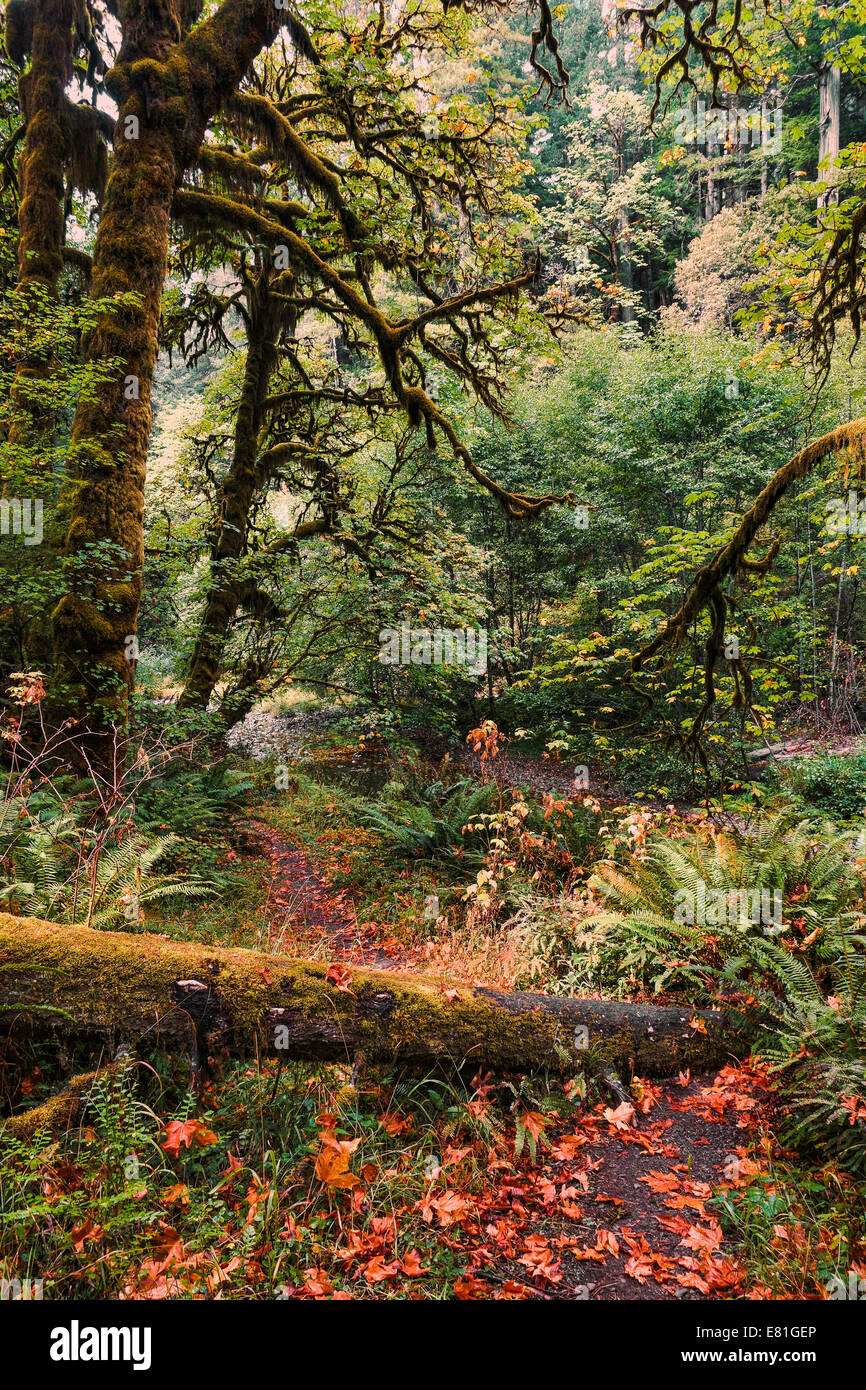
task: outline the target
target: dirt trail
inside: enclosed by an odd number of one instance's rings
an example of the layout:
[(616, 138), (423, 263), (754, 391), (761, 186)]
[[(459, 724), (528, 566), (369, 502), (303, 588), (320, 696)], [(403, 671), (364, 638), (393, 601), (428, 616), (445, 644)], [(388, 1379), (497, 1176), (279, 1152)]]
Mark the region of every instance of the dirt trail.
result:
[(272, 878), (268, 896), (270, 925), (269, 944), (274, 946), (290, 928), (307, 936), (319, 937), (330, 959), (345, 961), (369, 968), (387, 970), (405, 967), (405, 962), (396, 949), (378, 941), (375, 924), (359, 924), (352, 899), (347, 890), (336, 891), (328, 886), (304, 851), (273, 827), (257, 822), (250, 828), (264, 849), (271, 866)]
[(551, 1289), (554, 1298), (601, 1300), (699, 1300), (736, 1295), (743, 1283), (735, 1245), (723, 1235), (716, 1213), (706, 1205), (714, 1190), (749, 1167), (742, 1160), (746, 1132), (759, 1113), (761, 1084), (748, 1067), (646, 1088), (644, 1103), (652, 1102), (648, 1113), (629, 1117), (623, 1107), (601, 1107), (575, 1129), (584, 1141), (571, 1157), (568, 1131), (552, 1136), (549, 1159), (536, 1182), (544, 1193), (547, 1183), (574, 1189), (572, 1219), (537, 1224), (535, 1234), (560, 1251), (562, 1284)]
[[(742, 1159), (748, 1130), (759, 1114), (763, 1079), (747, 1065), (698, 1078), (684, 1077), (645, 1087), (633, 1108), (610, 1099), (576, 1121), (556, 1121), (542, 1131), (537, 1162), (522, 1170), (490, 1175), (473, 1212), (458, 1222), (463, 1239), (456, 1242), (470, 1266), (462, 1285), (462, 1298), (510, 1298), (526, 1300), (704, 1300), (741, 1294), (742, 1276), (733, 1246), (706, 1202)], [(272, 865), (270, 941), (275, 944), (292, 931), (319, 938), (330, 960), (382, 969), (412, 969), (396, 948), (378, 940), (375, 925), (358, 923), (349, 892), (332, 890), (304, 852), (273, 827), (257, 822), (251, 828)], [(447, 1158), (443, 1167), (444, 1198), (431, 1197), (431, 1220), (437, 1220), (437, 1202), (448, 1201)]]
[[(708, 1199), (743, 1163), (744, 1147), (767, 1094), (764, 1079), (748, 1065), (697, 1078), (685, 1077), (646, 1087), (634, 1108), (611, 1097), (574, 1121), (556, 1121), (541, 1132), (537, 1162), (501, 1175), (492, 1171), (472, 1213), (456, 1219), (462, 1236), (453, 1243), (470, 1265), (458, 1297), (557, 1300), (705, 1300), (743, 1296), (743, 1278), (734, 1244), (725, 1237)], [(409, 973), (415, 967), (374, 923), (358, 923), (350, 890), (332, 890), (304, 851), (273, 826), (257, 822), (251, 828), (271, 864), (269, 941), (275, 945), (293, 932), (320, 944), (330, 961)], [(570, 765), (516, 755), (497, 759), (497, 775), (505, 781), (567, 796), (576, 794)], [(431, 1204), (430, 1220), (439, 1223), (438, 1204), (457, 1200), (447, 1189), (447, 1158)], [(477, 775), (477, 761), (468, 750), (459, 750), (453, 759)], [(616, 803), (617, 790), (606, 784), (598, 799)]]

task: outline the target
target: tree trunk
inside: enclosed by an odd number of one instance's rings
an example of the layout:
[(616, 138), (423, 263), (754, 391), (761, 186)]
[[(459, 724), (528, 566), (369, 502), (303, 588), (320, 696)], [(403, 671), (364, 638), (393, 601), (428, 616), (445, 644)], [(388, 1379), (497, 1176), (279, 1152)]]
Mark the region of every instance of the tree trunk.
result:
[(65, 117), (65, 88), (73, 74), (73, 0), (42, 0), (34, 6), (30, 67), (20, 81), (20, 106), (27, 126), (19, 165), (20, 203), (18, 218), (18, 252), (19, 286), (24, 290), (35, 281), (56, 296), (58, 278), (63, 265), (62, 254), (65, 192), (63, 170), (69, 151), (68, 129)]
[[(56, 300), (64, 236), (64, 168), (69, 152), (65, 88), (73, 74), (73, 6), (70, 0), (37, 0), (18, 14), (26, 23), (22, 33), (16, 31), (14, 18), (7, 42), (20, 61), (29, 50), (29, 67), (19, 80), (19, 106), (25, 122), (25, 133), (18, 169), (20, 200), (18, 211), (18, 286), (23, 312), (29, 313), (31, 301), (38, 312), (40, 290)], [(40, 501), (51, 501), (44, 496), (51, 479), (50, 456), (46, 461), (41, 445), (52, 446), (54, 425), (53, 412), (44, 407), (43, 383), (51, 376), (51, 349), (41, 340), (29, 350), (17, 369), (11, 396), (19, 413), (9, 428), (9, 443), (27, 450), (27, 487), (32, 485), (35, 469), (40, 476)], [(0, 480), (0, 493), (9, 497), (18, 493), (23, 479), (19, 472)]]
[[(148, 123), (143, 93), (137, 92), (122, 106), (115, 143), (115, 158), (96, 241), (92, 293), (94, 297), (139, 296), (105, 317), (86, 345), (90, 361), (115, 361), (115, 369), (94, 400), (85, 399), (77, 410), (71, 439), (72, 477), (61, 496), (59, 510), (66, 529), (65, 553), (77, 561), (79, 583), (59, 601), (53, 615), (57, 659), (51, 698), (66, 711), (78, 707), (95, 739), (112, 725), (123, 728), (134, 672), (134, 638), (142, 587), (144, 493), (147, 451), (151, 427), (151, 393), (163, 283), (166, 274), (171, 200), (179, 174), (170, 129), (163, 123)], [(138, 139), (124, 137), (125, 117), (139, 120)], [(120, 60), (128, 62), (144, 53), (124, 51)]]
[(519, 1072), (543, 1065), (562, 1072), (587, 1060), (648, 1076), (665, 1076), (685, 1068), (706, 1069), (748, 1049), (744, 1030), (723, 1013), (639, 1004), (559, 998), (456, 983), (448, 988), (437, 980), (338, 966), (329, 980), (327, 964), (198, 943), (182, 943), (157, 936), (98, 931), (0, 914), (0, 1005), (13, 1028), (89, 1040), (112, 1048), (128, 1040), (140, 1046), (179, 1045), (189, 1050), (195, 1077), (211, 1049), (242, 1056), (258, 1048), (278, 1058), (343, 1062), (360, 1056), (369, 1063), (428, 1064), (446, 1059)]
[(233, 451), (230, 467), (220, 489), (218, 530), (211, 553), (210, 586), (179, 705), (206, 708), (221, 674), (223, 653), (229, 629), (240, 602), (235, 565), (245, 552), (250, 510), (266, 478), (258, 466), (261, 436), (266, 417), (265, 403), (278, 358), (277, 339), (285, 313), (280, 282), (270, 284), (271, 270), (266, 264), (256, 282), (250, 286), (247, 328), (248, 342), (243, 385), (235, 423)]
[(112, 364), (111, 376), (94, 399), (81, 400), (73, 423), (71, 449), (72, 477), (61, 498), (60, 513), (66, 528), (66, 550), (79, 577), (52, 614), (57, 657), (51, 700), (56, 713), (82, 719), (82, 739), (103, 762), (112, 753), (111, 728), (124, 729), (133, 677), (134, 640), (142, 586), (144, 482), (151, 425), (151, 393), (162, 292), (166, 272), (172, 199), (184, 171), (196, 159), (207, 123), (236, 86), (254, 56), (275, 36), (279, 21), (273, 6), (263, 0), (224, 0), (217, 11), (181, 42), (183, 4), (125, 6), (123, 43), (105, 86), (118, 104), (114, 158), (95, 244), (91, 293), (93, 297), (137, 296), (106, 315), (85, 346), (88, 360)]
[(617, 226), (618, 257), (621, 282), (627, 293), (627, 300), (622, 304), (621, 319), (622, 323), (632, 323), (636, 321), (636, 311), (631, 301), (634, 285), (633, 265), (631, 251), (629, 212), (623, 207), (618, 213)]
[(819, 165), (828, 160), (831, 167), (818, 169), (818, 179), (829, 187), (818, 196), (818, 207), (822, 208), (838, 201), (838, 190), (835, 185), (838, 176), (834, 165), (840, 151), (840, 97), (841, 69), (826, 62), (821, 65), (819, 91)]

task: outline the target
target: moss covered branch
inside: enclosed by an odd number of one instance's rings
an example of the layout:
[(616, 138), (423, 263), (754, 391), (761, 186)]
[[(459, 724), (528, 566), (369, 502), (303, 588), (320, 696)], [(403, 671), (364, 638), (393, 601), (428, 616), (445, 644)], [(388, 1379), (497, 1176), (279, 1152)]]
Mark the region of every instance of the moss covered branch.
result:
[[(846, 454), (850, 461), (861, 462), (866, 454), (866, 416), (841, 426), (804, 447), (777, 471), (738, 524), (731, 537), (695, 575), (684, 601), (651, 641), (634, 655), (626, 682), (649, 706), (652, 697), (637, 681), (638, 674), (654, 658), (661, 655), (672, 656), (682, 645), (692, 624), (705, 609), (711, 614), (711, 628), (705, 651), (705, 700), (691, 731), (690, 740), (695, 745), (715, 696), (713, 677), (716, 663), (724, 647), (724, 630), (727, 604), (720, 586), (731, 576), (766, 572), (779, 550), (779, 541), (773, 538), (764, 557), (753, 560), (747, 553), (776, 506), (798, 479), (804, 478), (826, 457)], [(747, 671), (740, 671), (744, 678), (743, 697), (747, 702), (750, 688)]]
[(95, 1083), (119, 1071), (121, 1063), (113, 1063), (103, 1069), (77, 1075), (70, 1080), (61, 1092), (39, 1105), (7, 1120), (0, 1128), (0, 1132), (22, 1142), (28, 1142), (38, 1133), (44, 1131), (56, 1137), (72, 1126), (84, 1108)]
[[(509, 992), (460, 983), (447, 988), (435, 979), (356, 969), (329, 973), (327, 964), (198, 943), (182, 943), (160, 937), (96, 931), (0, 914), (0, 1002), (13, 1008), (16, 1029), (87, 1039), (112, 1048), (128, 1040), (141, 1048), (183, 1045), (197, 1062), (213, 1050), (244, 1056), (257, 1048), (276, 1057), (342, 1062), (360, 1055), (369, 1063), (475, 1062), (501, 1070), (524, 1071), (538, 1066), (569, 1071), (586, 1060), (587, 1050), (608, 1065), (645, 1075), (668, 1075), (682, 1068), (705, 1069), (748, 1050), (744, 1034), (731, 1018), (716, 1012)], [(65, 1011), (63, 1015), (46, 1012), (45, 1003)]]

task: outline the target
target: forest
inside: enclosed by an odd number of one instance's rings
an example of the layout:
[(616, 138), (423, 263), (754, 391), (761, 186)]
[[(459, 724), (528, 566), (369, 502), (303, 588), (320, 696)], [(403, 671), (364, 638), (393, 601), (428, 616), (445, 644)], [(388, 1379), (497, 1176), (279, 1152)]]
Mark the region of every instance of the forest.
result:
[[(624, 1302), (756, 1323), (763, 1305), (813, 1324), (818, 1303), (866, 1299), (866, 595), (858, 571), (866, 559), (866, 0), (17, 0), (0, 11), (0, 1300), (99, 1316), (95, 1305), (145, 1301), (179, 1308), (231, 1302), (277, 1315), (279, 1302)], [(53, 1362), (80, 1356), (56, 1328)]]

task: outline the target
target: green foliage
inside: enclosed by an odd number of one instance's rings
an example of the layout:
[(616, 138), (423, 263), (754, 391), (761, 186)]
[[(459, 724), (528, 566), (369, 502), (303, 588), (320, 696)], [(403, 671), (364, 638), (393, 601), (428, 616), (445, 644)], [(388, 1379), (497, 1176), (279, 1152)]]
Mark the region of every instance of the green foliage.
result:
[[(644, 849), (621, 865), (610, 860), (600, 865), (590, 885), (602, 896), (603, 911), (585, 922), (597, 982), (608, 989), (615, 978), (623, 989), (649, 989), (740, 1010), (759, 1031), (762, 1049), (782, 1078), (784, 1097), (789, 1111), (781, 1126), (790, 1143), (834, 1155), (851, 1170), (866, 1171), (864, 1127), (854, 1122), (866, 1088), (866, 948), (863, 878), (848, 837), (825, 824), (801, 821), (790, 808), (759, 817), (747, 832), (671, 838), (652, 835)], [(760, 908), (760, 890), (782, 893), (782, 920)], [(684, 903), (715, 903), (704, 915), (681, 912)]]
[(799, 799), (806, 807), (838, 820), (851, 820), (862, 816), (866, 807), (866, 751), (846, 756), (817, 752), (806, 759), (800, 759), (772, 770), (771, 781)]
[(178, 757), (169, 762), (157, 776), (144, 782), (136, 798), (136, 821), (148, 832), (169, 828), (185, 838), (203, 838), (217, 826), (225, 825), (232, 813), (237, 811), (246, 794), (255, 789), (256, 783), (243, 769), (233, 767), (225, 757), (210, 763), (202, 763), (197, 756), (193, 759)]
[(480, 784), (469, 778), (462, 778), (449, 784), (438, 780), (410, 788), (398, 780), (385, 785), (382, 793), (383, 805), (368, 806), (362, 813), (362, 823), (380, 835), (397, 857), (434, 859), (455, 867), (476, 867), (484, 861), (484, 842), (468, 828), (471, 821), (490, 809), (496, 796), (496, 788), (490, 784)]
[(71, 809), (58, 809), (55, 798), (36, 793), (7, 803), (0, 838), (0, 902), (7, 911), (64, 923), (105, 927), (140, 923), (146, 905), (164, 899), (198, 899), (216, 892), (213, 883), (198, 875), (154, 872), (157, 864), (180, 846), (179, 837), (171, 835), (156, 837), (139, 834), (131, 824), (117, 829), (113, 844), (87, 828)]

